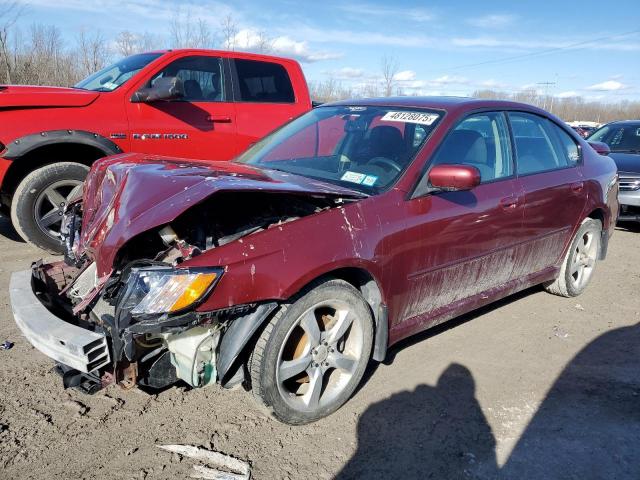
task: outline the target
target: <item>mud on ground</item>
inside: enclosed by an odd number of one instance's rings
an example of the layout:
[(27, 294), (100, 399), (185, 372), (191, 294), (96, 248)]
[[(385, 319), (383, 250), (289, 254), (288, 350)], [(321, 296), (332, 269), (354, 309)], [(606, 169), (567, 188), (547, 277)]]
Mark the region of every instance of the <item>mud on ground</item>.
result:
[(640, 474), (640, 228), (618, 229), (611, 242), (609, 258), (598, 266), (592, 283), (584, 295), (573, 300), (555, 297), (535, 288), (509, 298), (496, 305), (453, 322), (394, 348), (387, 364), (371, 365), (362, 388), (343, 408), (329, 418), (305, 427), (288, 427), (264, 416), (244, 390), (224, 391), (215, 387), (194, 392), (175, 387), (155, 396), (111, 387), (91, 397), (62, 389), (60, 378), (51, 371), (52, 363), (23, 340), (12, 320), (8, 296), (9, 273), (25, 268), (43, 253), (20, 242), (6, 219), (0, 218), (0, 341), (16, 342), (12, 350), (0, 350), (0, 479), (188, 479), (194, 462), (156, 449), (155, 444), (178, 443), (205, 446), (250, 462), (256, 479), (285, 478), (389, 478), (638, 479)]

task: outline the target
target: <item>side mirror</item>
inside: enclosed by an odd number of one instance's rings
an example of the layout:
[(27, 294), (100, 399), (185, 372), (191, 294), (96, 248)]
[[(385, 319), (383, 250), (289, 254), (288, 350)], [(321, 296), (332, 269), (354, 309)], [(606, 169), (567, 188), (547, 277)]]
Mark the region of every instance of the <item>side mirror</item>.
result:
[(599, 154), (605, 156), (609, 155), (611, 152), (610, 148), (606, 143), (593, 141), (594, 142), (588, 142), (591, 147)]
[(172, 100), (182, 98), (185, 96), (184, 85), (182, 80), (176, 77), (162, 77), (157, 79), (151, 87), (143, 87), (134, 94), (131, 100), (136, 103), (141, 102), (146, 103), (163, 100)]
[(448, 164), (441, 164), (433, 167), (428, 174), (428, 179), (431, 186), (440, 190), (449, 191), (469, 190), (480, 184), (481, 178), (479, 170), (473, 166)]

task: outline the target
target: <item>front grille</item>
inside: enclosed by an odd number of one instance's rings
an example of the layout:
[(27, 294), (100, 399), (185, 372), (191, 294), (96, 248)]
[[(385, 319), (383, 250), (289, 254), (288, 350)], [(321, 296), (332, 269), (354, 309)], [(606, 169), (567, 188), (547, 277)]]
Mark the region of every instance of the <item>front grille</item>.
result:
[(640, 176), (624, 176), (622, 173), (619, 178), (619, 189), (622, 191), (635, 191), (640, 190)]

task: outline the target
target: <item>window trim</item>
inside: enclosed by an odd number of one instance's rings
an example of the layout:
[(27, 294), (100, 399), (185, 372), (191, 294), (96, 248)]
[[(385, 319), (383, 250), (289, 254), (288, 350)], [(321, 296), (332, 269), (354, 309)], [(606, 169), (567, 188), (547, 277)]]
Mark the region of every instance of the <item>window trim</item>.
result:
[[(492, 108), (481, 109), (468, 111), (462, 116), (458, 120), (448, 131), (428, 159), (426, 159), (422, 170), (409, 194), (407, 199), (410, 200), (423, 197), (427, 195), (440, 192), (442, 190), (429, 188), (422, 192), (418, 192), (423, 179), (427, 178), (430, 171), (433, 167), (432, 162), (442, 147), (448, 137), (459, 125), (472, 116), (495, 113), (501, 115), (505, 121), (507, 137), (510, 145), (511, 174), (507, 176), (496, 178), (481, 182), (478, 186), (486, 185), (508, 180), (512, 180), (516, 178), (516, 168), (514, 152), (515, 147), (511, 133), (511, 126), (505, 110)], [(426, 145), (426, 139), (423, 147)]]
[[(233, 89), (233, 93), (232, 100), (234, 103), (263, 105), (267, 104), (280, 105), (294, 105), (298, 103), (297, 91), (294, 85), (294, 82), (288, 68), (284, 65), (276, 61), (270, 61), (239, 58), (230, 58), (229, 60)], [(276, 65), (282, 68), (285, 72), (290, 83), (293, 95), (293, 99), (291, 102), (253, 101), (242, 100), (239, 76), (237, 69), (236, 62), (237, 60), (244, 61), (250, 61), (260, 63), (264, 63)]]
[[(575, 140), (575, 132), (567, 127), (566, 128), (548, 116), (525, 110), (515, 109), (505, 110), (506, 117), (509, 124), (509, 128), (513, 150), (513, 156), (515, 164), (515, 168), (514, 173), (517, 178), (522, 178), (540, 174), (564, 170), (578, 167), (583, 165), (583, 149), (581, 143)], [(540, 118), (549, 122), (567, 133), (577, 146), (579, 158), (574, 165), (567, 165), (559, 168), (555, 168), (526, 173), (520, 173), (518, 170), (518, 155), (511, 120), (511, 114), (519, 114), (526, 114)]]

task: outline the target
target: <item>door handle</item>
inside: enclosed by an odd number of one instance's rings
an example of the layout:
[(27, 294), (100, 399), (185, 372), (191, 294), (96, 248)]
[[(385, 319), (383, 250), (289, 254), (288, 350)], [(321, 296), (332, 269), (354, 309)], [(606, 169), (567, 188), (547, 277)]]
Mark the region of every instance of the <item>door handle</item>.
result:
[(206, 118), (207, 121), (214, 123), (231, 123), (232, 121), (231, 117), (226, 115), (208, 115)]
[(582, 192), (584, 186), (584, 182), (580, 181), (581, 182), (576, 182), (571, 184), (571, 189), (574, 193), (578, 193)]
[(516, 209), (518, 205), (519, 201), (518, 197), (512, 196), (508, 197), (506, 197), (500, 200), (500, 205), (502, 209), (508, 211), (512, 211)]

